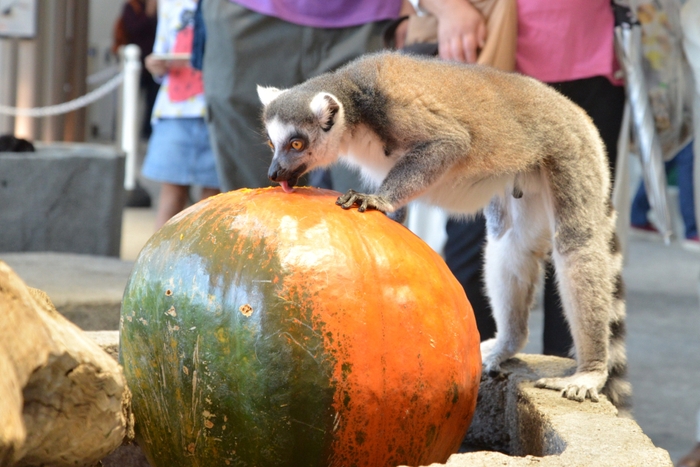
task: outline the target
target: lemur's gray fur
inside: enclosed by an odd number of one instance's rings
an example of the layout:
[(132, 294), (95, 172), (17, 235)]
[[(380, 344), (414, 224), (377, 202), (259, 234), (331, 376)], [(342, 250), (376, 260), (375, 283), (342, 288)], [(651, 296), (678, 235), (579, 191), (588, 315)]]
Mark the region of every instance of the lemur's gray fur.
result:
[(622, 410), (628, 407), (631, 388), (626, 380), (625, 329), (621, 252), (614, 232), (615, 214), (610, 201), (610, 176), (603, 142), (587, 113), (553, 89), (531, 78), (486, 68), (384, 52), (363, 57), (334, 72), (320, 76), (287, 90), (258, 87), (264, 107), (263, 118), (274, 154), (268, 176), (289, 192), (302, 174), (340, 160), (359, 167), (365, 178), (377, 188), (374, 195), (350, 191), (337, 199), (344, 209), (358, 204), (360, 212), (372, 207), (390, 214), (419, 198), (461, 217), (485, 208), (488, 236), (485, 258), (486, 285), (497, 327), (496, 337), (481, 343), (482, 361), (487, 372), (498, 371), (500, 363), (515, 355), (526, 344), (528, 316), (542, 260), (550, 254), (555, 265), (561, 298), (574, 341), (578, 370), (573, 376), (538, 380), (537, 386), (562, 391), (563, 396), (575, 400), (598, 400), (599, 390)]

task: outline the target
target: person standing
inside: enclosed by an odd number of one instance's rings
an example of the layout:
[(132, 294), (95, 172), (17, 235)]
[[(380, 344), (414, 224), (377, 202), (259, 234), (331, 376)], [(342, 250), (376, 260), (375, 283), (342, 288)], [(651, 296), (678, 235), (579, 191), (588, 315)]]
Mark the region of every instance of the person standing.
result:
[[(126, 36), (118, 41), (139, 46), (141, 53), (142, 70), (139, 85), (145, 96), (144, 117), (142, 123), (141, 138), (149, 139), (152, 130), (150, 120), (151, 114), (158, 91), (159, 85), (145, 67), (145, 57), (152, 52), (156, 34), (157, 22), (157, 0), (130, 0), (124, 4), (120, 23), (121, 35)], [(113, 52), (117, 52), (116, 43)]]
[(161, 183), (159, 202), (155, 227), (160, 228), (169, 219), (187, 206), (191, 185), (201, 186), (200, 200), (219, 193), (217, 173), (205, 118), (206, 110), (201, 72), (189, 66), (189, 56), (192, 47), (194, 14), (196, 6), (196, 0), (161, 0), (158, 17), (158, 27), (153, 53), (145, 58), (146, 68), (162, 82), (155, 104), (152, 116), (153, 133), (149, 141), (148, 149), (142, 169), (142, 176)]

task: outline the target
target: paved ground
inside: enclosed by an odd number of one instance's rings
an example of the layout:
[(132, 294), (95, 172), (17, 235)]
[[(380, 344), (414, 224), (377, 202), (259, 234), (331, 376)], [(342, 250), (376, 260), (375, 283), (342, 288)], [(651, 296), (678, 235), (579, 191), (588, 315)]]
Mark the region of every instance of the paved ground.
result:
[(637, 242), (631, 244), (625, 274), (628, 291), (628, 350), (630, 366), (630, 376), (636, 395), (634, 399), (636, 418), (643, 429), (657, 445), (668, 450), (675, 461), (681, 457), (694, 445), (696, 415), (700, 407), (700, 308), (698, 302), (698, 280), (700, 269), (700, 254), (687, 252), (676, 245), (665, 247), (659, 243)]

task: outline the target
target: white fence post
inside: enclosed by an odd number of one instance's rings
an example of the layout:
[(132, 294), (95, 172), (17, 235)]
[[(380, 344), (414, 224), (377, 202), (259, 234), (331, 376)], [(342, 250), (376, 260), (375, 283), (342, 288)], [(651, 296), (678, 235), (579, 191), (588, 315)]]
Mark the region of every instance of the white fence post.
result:
[(124, 77), (122, 95), (121, 149), (125, 151), (126, 155), (124, 188), (130, 191), (136, 187), (136, 167), (139, 136), (138, 131), (138, 108), (139, 86), (141, 67), (140, 56), (141, 52), (139, 47), (133, 44), (129, 44), (123, 49), (124, 63)]

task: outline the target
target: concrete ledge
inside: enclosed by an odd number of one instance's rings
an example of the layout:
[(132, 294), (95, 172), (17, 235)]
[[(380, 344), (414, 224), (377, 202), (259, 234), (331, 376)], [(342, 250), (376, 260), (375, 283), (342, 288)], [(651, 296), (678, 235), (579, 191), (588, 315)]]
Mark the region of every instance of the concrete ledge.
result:
[(25, 251), (59, 251), (110, 256), (119, 256), (121, 233), (122, 213), (124, 202), (124, 153), (112, 146), (80, 143), (54, 143), (46, 145), (37, 144), (37, 151), (32, 153), (0, 153), (0, 224), (2, 228), (0, 239), (0, 251), (12, 252)]
[[(446, 464), (433, 464), (432, 467), (443, 465), (454, 467), (532, 466), (549, 467), (674, 467), (668, 452), (655, 447), (634, 420), (618, 417), (616, 408), (607, 401), (578, 403), (562, 398), (558, 392), (535, 388), (533, 382), (541, 377), (548, 377), (573, 373), (575, 366), (573, 360), (537, 355), (520, 354), (503, 365), (504, 374), (497, 378), (486, 377), (482, 380), (476, 414), (464, 443), (464, 447), (479, 451), (452, 455)], [(143, 467), (145, 460), (134, 446), (120, 448), (109, 456), (109, 463), (126, 467)], [(118, 347), (118, 331), (87, 333), (112, 355)]]
[(122, 296), (134, 263), (109, 257), (66, 253), (46, 253), (0, 253), (0, 260), (5, 262), (31, 287), (40, 289), (47, 293), (59, 312), (83, 330), (118, 330), (119, 318)]
[(571, 374), (576, 369), (573, 360), (539, 355), (520, 354), (503, 365), (504, 375), (499, 378), (484, 378), (481, 384), (476, 414), (465, 441), (466, 445), (492, 449), (504, 452), (475, 452), (453, 455), (446, 465), (454, 467), (528, 466), (551, 467), (585, 466), (608, 467), (674, 467), (668, 452), (655, 446), (634, 420), (618, 417), (616, 408), (606, 400), (596, 403), (588, 401), (579, 403), (562, 398), (558, 392), (534, 388), (534, 381), (540, 378)]

